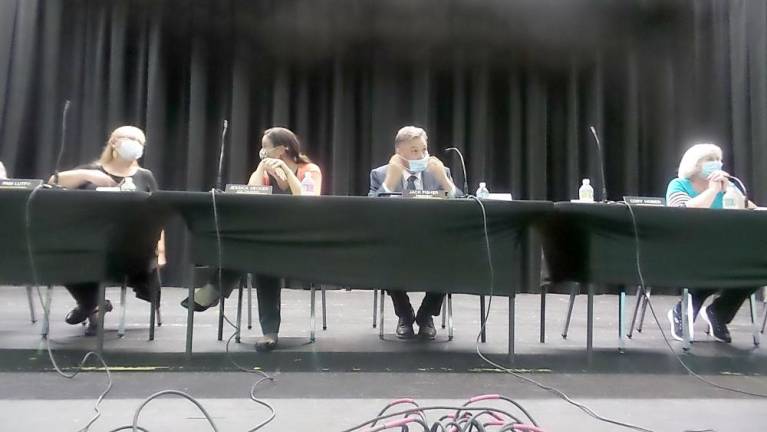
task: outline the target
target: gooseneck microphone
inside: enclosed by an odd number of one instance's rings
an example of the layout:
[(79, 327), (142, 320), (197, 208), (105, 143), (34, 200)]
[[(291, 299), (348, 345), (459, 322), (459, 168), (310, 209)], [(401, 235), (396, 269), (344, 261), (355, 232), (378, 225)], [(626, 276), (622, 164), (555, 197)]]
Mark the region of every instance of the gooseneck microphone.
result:
[(605, 179), (605, 175), (603, 154), (599, 137), (596, 130), (595, 126), (589, 126), (589, 129), (594, 139), (596, 145), (598, 156), (601, 177), (602, 187), (602, 198), (601, 202), (606, 203), (607, 201), (607, 191)]
[(58, 185), (59, 181), (59, 176), (63, 155), (65, 150), (66, 138), (67, 117), (69, 109), (71, 104), (70, 100), (66, 100), (62, 111), (62, 115), (61, 130), (59, 150), (56, 161), (54, 167), (54, 184)]
[(450, 151), (455, 151), (459, 155), (461, 164), (463, 177), (464, 181), (464, 185), (463, 196), (466, 197), (470, 195), (468, 183), (467, 172), (464, 158), (461, 151), (455, 147), (449, 147), (444, 150), (445, 152)]
[(220, 149), (219, 160), (216, 183), (216, 189), (220, 191), (223, 190), (223, 182), (222, 178), (223, 172), (223, 165), (225, 149), (226, 136), (228, 128), (228, 120), (223, 120), (223, 124)]

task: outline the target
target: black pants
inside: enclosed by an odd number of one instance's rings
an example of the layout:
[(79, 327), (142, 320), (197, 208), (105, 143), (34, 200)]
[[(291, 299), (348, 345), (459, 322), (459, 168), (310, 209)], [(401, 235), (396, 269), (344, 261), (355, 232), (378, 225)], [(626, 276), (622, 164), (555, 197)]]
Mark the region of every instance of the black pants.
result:
[[(281, 322), (281, 291), (282, 283), (281, 278), (257, 274), (254, 274), (254, 284), (256, 289), (260, 323), (263, 334), (278, 333)], [(219, 288), (218, 271), (212, 268), (208, 279), (212, 286), (218, 290), (223, 297), (229, 297), (234, 289), (246, 275), (238, 271), (230, 270), (225, 269), (221, 271), (221, 286)]]
[[(745, 300), (759, 288), (748, 288), (728, 289), (722, 290), (722, 294), (712, 302), (711, 307), (718, 318), (723, 322), (729, 324), (733, 319)], [(699, 312), (701, 307), (707, 298), (718, 291), (717, 289), (691, 289), (690, 292), (693, 310), (693, 317), (697, 318)]]
[(409, 320), (410, 322), (417, 321), (428, 317), (440, 315), (442, 304), (445, 294), (428, 292), (422, 302), (417, 314), (415, 314), (407, 293), (399, 290), (389, 290), (388, 292), (391, 297), (395, 312), (399, 318)]
[[(137, 298), (151, 303), (151, 295), (154, 290), (157, 294), (157, 299), (158, 305), (160, 300), (160, 281), (158, 271), (156, 267), (148, 272), (142, 272), (131, 274), (127, 276), (127, 285), (133, 289)], [(87, 310), (94, 310), (98, 305), (98, 294), (99, 282), (84, 282), (86, 283), (71, 284), (65, 286), (77, 303), (78, 307)]]

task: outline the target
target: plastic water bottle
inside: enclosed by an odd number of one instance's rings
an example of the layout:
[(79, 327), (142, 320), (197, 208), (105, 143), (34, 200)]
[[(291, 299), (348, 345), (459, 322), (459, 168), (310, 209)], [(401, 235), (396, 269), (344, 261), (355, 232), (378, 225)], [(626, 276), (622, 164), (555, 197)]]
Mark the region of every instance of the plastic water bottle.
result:
[(736, 187), (731, 183), (730, 183), (727, 188), (725, 193), (723, 197), (723, 208), (728, 209), (740, 209), (745, 208), (744, 200), (742, 195)]
[(479, 183), (479, 187), (477, 190), (475, 195), (476, 197), (482, 199), (488, 199), (490, 194), (485, 182), (481, 182)]
[(120, 185), (120, 189), (121, 191), (134, 192), (137, 190), (135, 183), (133, 181), (132, 177), (125, 177), (121, 183)]
[(312, 177), (311, 172), (307, 171), (304, 175), (301, 185), (302, 194), (306, 194), (309, 195), (314, 194), (315, 188), (315, 183)]
[(582, 179), (582, 185), (579, 189), (579, 200), (583, 202), (594, 202), (594, 190), (590, 183), (590, 179)]

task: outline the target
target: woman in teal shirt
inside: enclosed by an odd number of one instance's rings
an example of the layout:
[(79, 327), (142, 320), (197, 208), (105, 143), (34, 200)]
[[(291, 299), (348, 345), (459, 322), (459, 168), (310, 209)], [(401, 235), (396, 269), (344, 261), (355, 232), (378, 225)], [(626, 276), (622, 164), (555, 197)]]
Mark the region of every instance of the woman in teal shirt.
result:
[[(666, 195), (667, 205), (674, 207), (713, 208), (720, 210), (723, 206), (723, 195), (730, 183), (726, 172), (722, 171), (722, 149), (713, 144), (696, 144), (686, 151), (679, 165), (678, 176), (669, 183)], [(701, 310), (702, 305), (708, 297), (717, 292), (717, 289), (692, 289), (690, 293), (692, 318), (688, 320), (690, 337), (693, 338), (693, 323), (699, 311), (708, 325), (710, 333), (717, 340), (729, 343), (731, 338), (727, 325), (731, 322), (741, 305), (757, 288), (727, 289), (707, 307)], [(683, 330), (682, 324), (681, 302), (678, 302), (667, 314), (671, 327), (673, 337), (681, 341)]]

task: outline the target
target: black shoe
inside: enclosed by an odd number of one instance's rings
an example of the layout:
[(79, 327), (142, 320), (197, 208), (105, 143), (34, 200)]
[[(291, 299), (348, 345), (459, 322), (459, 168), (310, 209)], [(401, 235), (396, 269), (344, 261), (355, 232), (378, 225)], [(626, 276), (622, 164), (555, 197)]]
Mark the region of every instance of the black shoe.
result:
[(268, 333), (262, 337), (257, 339), (255, 345), (255, 349), (260, 352), (266, 352), (274, 350), (277, 345), (278, 341), (278, 335), (275, 333)]
[(422, 319), (417, 320), (419, 327), (418, 337), (423, 339), (432, 340), (436, 337), (437, 332), (432, 318), (433, 317), (429, 316)]
[[(65, 318), (65, 322), (71, 325), (81, 324), (93, 314), (98, 312), (98, 306), (94, 306), (93, 308), (84, 308), (78, 305), (69, 312)], [(105, 303), (107, 313), (113, 310), (113, 306), (109, 300), (106, 300)]]
[[(217, 299), (215, 302), (207, 306), (204, 306), (194, 302), (194, 311), (197, 312), (201, 312), (205, 311), (211, 307), (217, 306), (219, 301)], [(189, 298), (185, 298), (185, 299), (181, 301), (181, 306), (187, 309), (188, 309)]]
[(731, 343), (731, 335), (726, 325), (716, 314), (711, 308), (711, 306), (709, 306), (700, 311), (704, 319), (708, 324), (708, 333), (720, 342)]
[[(98, 306), (88, 317), (88, 324), (85, 330), (85, 336), (93, 336), (97, 335), (98, 331)], [(105, 313), (111, 312), (113, 310), (113, 306), (109, 300), (106, 300), (105, 305)]]
[(678, 303), (670, 309), (667, 314), (668, 319), (671, 326), (671, 334), (673, 338), (679, 341), (683, 341), (683, 324), (681, 312), (681, 305)]
[(399, 318), (399, 319), (396, 331), (396, 336), (401, 339), (409, 339), (414, 337), (415, 335), (413, 327), (413, 320), (409, 319)]

